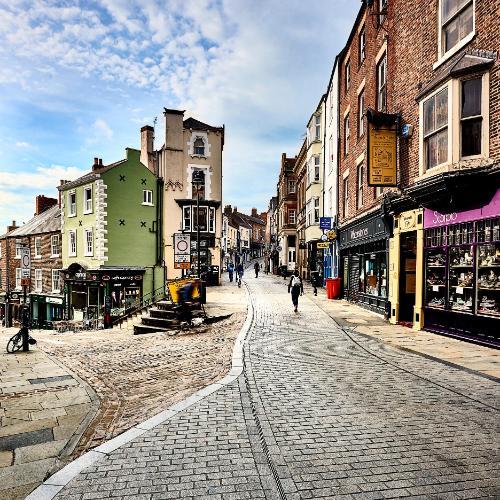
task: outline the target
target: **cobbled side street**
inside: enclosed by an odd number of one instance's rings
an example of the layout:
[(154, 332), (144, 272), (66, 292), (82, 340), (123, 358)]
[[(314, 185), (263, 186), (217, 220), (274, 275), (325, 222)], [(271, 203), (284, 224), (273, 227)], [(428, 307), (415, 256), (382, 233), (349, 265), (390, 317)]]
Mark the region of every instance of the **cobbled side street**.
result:
[(251, 278), (246, 279), (255, 314), (245, 345), (245, 370), (238, 379), (165, 423), (142, 435), (82, 472), (59, 493), (58, 499), (125, 498), (259, 499), (356, 498), (498, 498), (500, 494), (499, 434), (500, 428), (500, 385), (494, 380), (396, 349), (341, 328), (307, 296), (301, 297), (298, 314), (294, 314), (284, 282), (273, 277)]

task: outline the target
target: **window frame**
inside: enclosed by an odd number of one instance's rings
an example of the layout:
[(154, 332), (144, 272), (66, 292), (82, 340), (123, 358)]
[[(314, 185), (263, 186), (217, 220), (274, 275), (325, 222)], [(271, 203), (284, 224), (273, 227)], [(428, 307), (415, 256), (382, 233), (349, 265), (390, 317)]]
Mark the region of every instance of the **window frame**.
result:
[(349, 175), (347, 175), (343, 180), (343, 218), (347, 218), (349, 214)]
[(208, 232), (213, 233), (215, 233), (216, 219), (216, 215), (215, 208), (213, 207), (209, 207), (208, 216)]
[[(288, 194), (295, 194), (296, 192), (296, 181), (292, 179), (289, 179), (288, 182)], [(294, 188), (292, 189), (291, 190), (291, 185)]]
[[(61, 286), (60, 269), (52, 269), (51, 272), (51, 277), (52, 293), (60, 293), (61, 289)], [(54, 283), (55, 283), (54, 279), (54, 275), (58, 276), (57, 277), (57, 281), (58, 287), (54, 287)]]
[(344, 120), (344, 157), (348, 156), (349, 152), (350, 144), (350, 112), (349, 112), (345, 115)]
[(357, 166), (357, 176), (356, 205), (358, 210), (362, 208), (364, 203), (364, 163), (362, 160)]
[[(387, 112), (387, 51), (386, 49), (376, 64), (376, 110), (382, 112)], [(384, 80), (382, 85), (381, 72), (382, 67), (384, 70), (383, 72)], [(381, 101), (383, 102), (383, 106), (381, 106)]]
[[(72, 190), (67, 193), (68, 206), (68, 217), (76, 217), (77, 215), (77, 199), (76, 190)], [(72, 198), (74, 195), (74, 202), (72, 202)]]
[(321, 114), (316, 114), (314, 118), (314, 141), (321, 141)]
[[(193, 142), (193, 156), (196, 156), (205, 157), (206, 146), (204, 138), (200, 136), (196, 136)], [(196, 142), (200, 140), (203, 144), (203, 148), (202, 146), (203, 151), (198, 153), (197, 148), (200, 146), (196, 146)]]
[(43, 289), (43, 270), (41, 269), (35, 269), (34, 278), (34, 291), (41, 292)]
[(143, 200), (141, 204), (144, 206), (154, 206), (153, 199), (153, 190), (146, 189), (148, 190), (143, 190), (143, 196), (142, 198)]
[[(77, 255), (77, 231), (75, 230), (69, 230), (68, 233), (68, 256), (71, 257), (76, 257)], [(74, 252), (73, 249), (73, 242), (74, 244)]]
[(22, 271), (20, 267), (19, 267), (15, 269), (15, 289), (20, 291), (21, 287)]
[[(187, 205), (189, 206), (183, 206), (182, 209), (182, 223), (183, 231), (186, 231), (191, 232), (192, 224), (192, 213), (191, 206)], [(189, 221), (189, 224), (186, 223), (186, 221)], [(186, 213), (188, 213), (188, 215), (186, 218)]]
[(350, 74), (350, 69), (351, 64), (350, 59), (347, 59), (347, 60), (344, 65), (344, 73), (345, 71), (344, 78), (345, 92), (346, 94), (349, 90), (351, 81)]
[[(83, 187), (83, 214), (91, 214), (93, 211), (93, 194), (92, 185), (88, 186)], [(90, 193), (90, 197), (87, 197), (87, 193)], [(89, 205), (89, 201), (90, 203), (90, 208)]]
[[(59, 247), (60, 243), (60, 238), (59, 234), (55, 234), (51, 235), (51, 243), (50, 241), (51, 248), (51, 255), (50, 255), (52, 258), (61, 256), (60, 255)], [(53, 253), (54, 247), (55, 246), (57, 250), (57, 253)], [(56, 239), (57, 243), (55, 245), (54, 243), (54, 239)]]
[(317, 196), (312, 198), (313, 200), (313, 223), (315, 224), (319, 224), (320, 220), (320, 197)]
[(365, 25), (363, 25), (359, 32), (358, 37), (358, 66), (361, 67), (366, 58), (366, 32)]
[[(94, 254), (94, 237), (92, 228), (88, 228), (84, 229), (84, 256), (87, 256), (92, 257)], [(90, 233), (91, 237), (89, 241), (89, 239), (88, 236)], [(89, 243), (90, 242), (90, 250), (89, 247)]]
[(288, 224), (293, 225), (291, 224), (296, 224), (296, 209), (289, 209), (288, 212)]
[(377, 0), (378, 14), (378, 25), (379, 27), (383, 25), (387, 17), (388, 4), (388, 0)]
[(319, 154), (313, 156), (314, 174), (314, 182), (320, 182), (321, 178), (321, 167), (320, 156)]
[(358, 95), (358, 122), (357, 126), (358, 132), (358, 138), (360, 138), (364, 136), (365, 132), (365, 123), (364, 112), (365, 104), (364, 87)]
[(37, 259), (41, 259), (42, 257), (42, 237), (35, 237), (34, 240), (34, 258)]
[[(476, 0), (466, 0), (466, 2), (455, 14), (451, 16), (445, 21), (443, 19), (443, 0), (439, 0), (437, 4), (438, 12), (437, 11), (438, 47), (437, 60), (433, 67), (435, 69), (459, 51), (473, 39), (476, 33)], [(445, 43), (444, 28), (447, 25), (463, 13), (472, 4), (472, 31), (459, 41), (452, 47), (446, 51)]]
[[(459, 119), (458, 129), (459, 139), (459, 156), (460, 160), (469, 160), (483, 157), (484, 153), (484, 135), (488, 132), (485, 129), (485, 115), (484, 90), (484, 75), (473, 75), (475, 76), (459, 79), (458, 98), (458, 103), (459, 107), (458, 111)], [(481, 85), (480, 98), (481, 99), (480, 106), (480, 115), (462, 117), (462, 104), (464, 83), (472, 80), (479, 80)], [(463, 123), (468, 121), (477, 120), (479, 117), (481, 120), (481, 127), (480, 152), (472, 155), (465, 156), (463, 155), (462, 130)]]
[(15, 241), (15, 259), (20, 259), (21, 257), (21, 249), (23, 246), (22, 241), (17, 239)]

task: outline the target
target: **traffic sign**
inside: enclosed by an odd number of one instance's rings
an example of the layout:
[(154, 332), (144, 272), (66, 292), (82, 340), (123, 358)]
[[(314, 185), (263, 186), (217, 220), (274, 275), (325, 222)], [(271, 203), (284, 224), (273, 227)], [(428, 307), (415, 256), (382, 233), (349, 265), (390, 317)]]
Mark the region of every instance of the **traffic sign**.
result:
[(327, 236), (328, 240), (334, 240), (336, 238), (337, 234), (335, 230), (332, 230), (327, 232)]
[(21, 261), (21, 277), (24, 278), (29, 278), (30, 276), (31, 264), (30, 251), (29, 247), (21, 247), (20, 251)]

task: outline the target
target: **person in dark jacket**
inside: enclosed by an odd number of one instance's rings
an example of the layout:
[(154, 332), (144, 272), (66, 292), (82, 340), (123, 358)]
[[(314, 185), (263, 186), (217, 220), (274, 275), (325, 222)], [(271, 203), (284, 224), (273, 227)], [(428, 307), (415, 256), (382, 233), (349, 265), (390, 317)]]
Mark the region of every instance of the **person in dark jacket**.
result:
[(234, 266), (232, 262), (229, 262), (227, 266), (227, 269), (229, 277), (229, 281), (232, 282), (233, 282), (233, 280)]
[(288, 287), (288, 292), (291, 293), (293, 306), (294, 306), (294, 312), (298, 313), (298, 304), (299, 296), (304, 294), (302, 280), (297, 269), (295, 271), (291, 277)]
[(255, 273), (255, 277), (258, 278), (258, 275), (260, 270), (260, 266), (259, 262), (255, 262), (254, 267)]

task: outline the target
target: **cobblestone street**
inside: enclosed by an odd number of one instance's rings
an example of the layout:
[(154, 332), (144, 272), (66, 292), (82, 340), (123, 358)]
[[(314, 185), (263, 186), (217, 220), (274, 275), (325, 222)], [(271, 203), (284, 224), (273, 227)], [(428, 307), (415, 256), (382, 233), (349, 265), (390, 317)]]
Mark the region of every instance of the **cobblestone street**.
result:
[(59, 499), (124, 498), (208, 498), (212, 499), (303, 498), (475, 498), (500, 496), (499, 433), (500, 386), (496, 380), (399, 350), (378, 341), (341, 328), (307, 296), (302, 297), (298, 314), (294, 315), (284, 281), (272, 277), (247, 277), (254, 314), (244, 351), (245, 370), (237, 379), (206, 398), (112, 452), (84, 470), (57, 495)]

